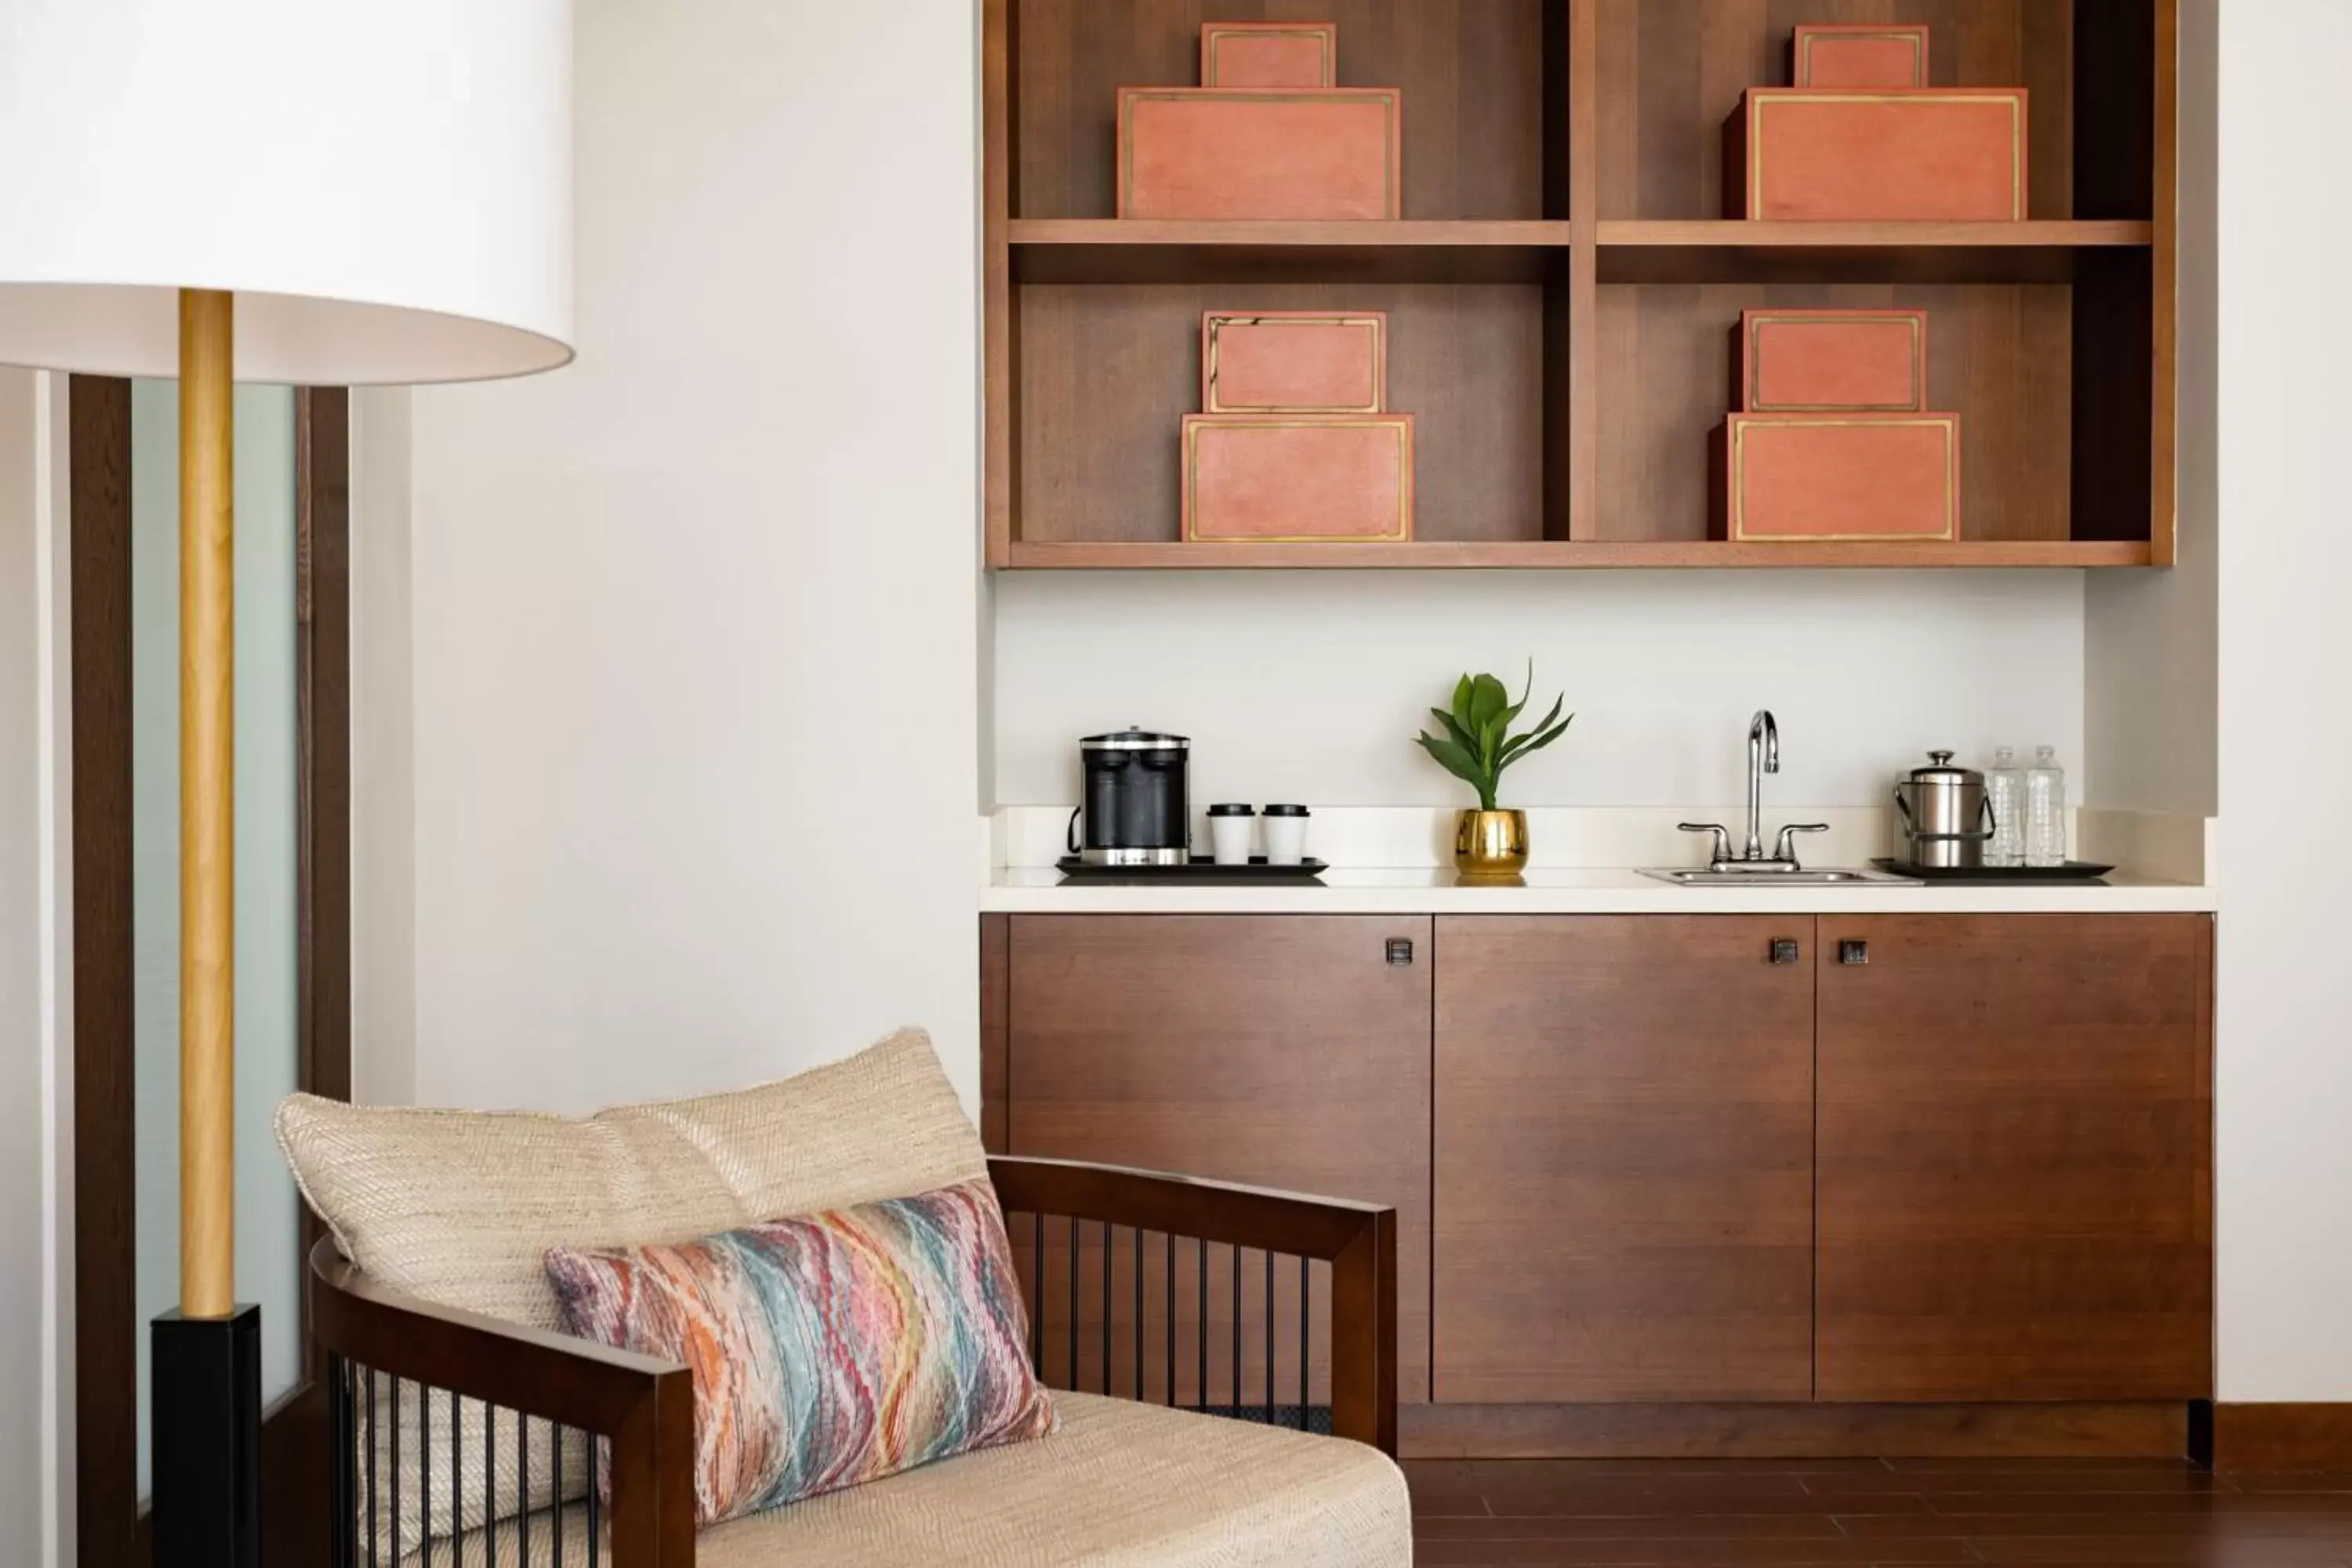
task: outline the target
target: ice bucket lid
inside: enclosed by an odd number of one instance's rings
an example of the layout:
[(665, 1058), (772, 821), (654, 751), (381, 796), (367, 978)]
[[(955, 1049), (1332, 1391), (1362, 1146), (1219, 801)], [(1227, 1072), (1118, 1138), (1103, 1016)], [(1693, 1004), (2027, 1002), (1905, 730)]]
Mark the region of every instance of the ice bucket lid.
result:
[(1982, 785), (1985, 777), (1980, 772), (1953, 764), (1954, 752), (1948, 750), (1930, 750), (1928, 764), (1915, 768), (1906, 776), (1907, 783), (1924, 785)]
[(1189, 739), (1180, 735), (1149, 731), (1132, 728), (1123, 731), (1083, 737), (1080, 743), (1083, 751), (1123, 751), (1184, 750), (1189, 748)]

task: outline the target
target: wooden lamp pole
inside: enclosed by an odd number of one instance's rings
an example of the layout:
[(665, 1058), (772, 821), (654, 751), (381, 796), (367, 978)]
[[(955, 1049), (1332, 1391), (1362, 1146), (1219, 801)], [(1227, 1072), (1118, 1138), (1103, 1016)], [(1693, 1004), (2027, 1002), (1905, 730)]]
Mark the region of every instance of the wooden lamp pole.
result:
[(181, 1314), (198, 1321), (228, 1318), (235, 1310), (235, 1032), (234, 483), (233, 294), (191, 289), (180, 292), (180, 1005)]
[(178, 293), (180, 500), (179, 864), (180, 1306), (152, 1324), (152, 1510), (157, 1568), (257, 1568), (259, 1554), (260, 1310), (235, 1300), (235, 766), (234, 294), (187, 289)]

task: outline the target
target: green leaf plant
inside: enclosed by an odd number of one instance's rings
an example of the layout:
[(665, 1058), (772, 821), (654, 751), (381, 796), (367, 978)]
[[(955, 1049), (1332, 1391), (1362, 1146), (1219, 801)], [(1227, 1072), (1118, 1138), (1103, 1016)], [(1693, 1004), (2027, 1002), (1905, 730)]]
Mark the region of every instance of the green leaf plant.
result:
[(1564, 697), (1556, 700), (1549, 713), (1531, 729), (1514, 736), (1509, 732), (1532, 692), (1532, 663), (1530, 659), (1526, 691), (1517, 704), (1510, 701), (1503, 681), (1492, 674), (1463, 675), (1454, 691), (1451, 711), (1438, 707), (1429, 710), (1439, 722), (1440, 733), (1418, 733), (1416, 742), (1443, 766), (1477, 791), (1480, 810), (1497, 810), (1496, 797), (1502, 773), (1508, 766), (1559, 740), (1575, 716), (1560, 716)]

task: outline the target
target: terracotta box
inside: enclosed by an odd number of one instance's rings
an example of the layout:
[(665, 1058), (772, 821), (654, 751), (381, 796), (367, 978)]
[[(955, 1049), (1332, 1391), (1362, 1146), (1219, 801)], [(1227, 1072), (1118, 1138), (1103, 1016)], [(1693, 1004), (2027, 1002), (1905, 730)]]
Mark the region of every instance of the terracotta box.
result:
[(2011, 221), (2027, 217), (2027, 91), (2022, 89), (1942, 89), (1851, 90), (1754, 88), (1725, 128), (1725, 208), (1727, 217), (1803, 221)]
[(1746, 310), (1734, 331), (1732, 409), (1748, 412), (1921, 412), (1927, 408), (1927, 312), (1915, 310)]
[(1186, 415), (1181, 433), (1182, 537), (1186, 542), (1402, 542), (1412, 538), (1413, 422), (1411, 414), (1360, 416)]
[(1121, 88), (1117, 134), (1117, 216), (1122, 218), (1199, 220), (1380, 220), (1401, 216), (1401, 94), (1394, 89), (1203, 89)]
[(1924, 26), (1880, 25), (1801, 25), (1793, 29), (1790, 79), (1793, 86), (1829, 89), (1913, 88), (1928, 86), (1928, 28)]
[(1329, 88), (1337, 85), (1338, 27), (1333, 23), (1217, 22), (1202, 25), (1201, 85), (1204, 87), (1272, 88)]
[(1959, 519), (1958, 415), (1779, 414), (1734, 413), (1717, 437), (1716, 536), (1738, 542), (1956, 540)]
[(1385, 410), (1386, 315), (1382, 312), (1297, 311), (1207, 311), (1202, 318), (1202, 410), (1207, 413), (1377, 413)]

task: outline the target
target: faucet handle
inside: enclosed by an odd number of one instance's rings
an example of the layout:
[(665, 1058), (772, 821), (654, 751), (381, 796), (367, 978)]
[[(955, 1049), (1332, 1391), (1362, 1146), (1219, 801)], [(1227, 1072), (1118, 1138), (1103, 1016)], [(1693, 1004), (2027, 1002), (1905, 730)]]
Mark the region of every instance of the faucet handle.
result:
[(1801, 833), (1824, 833), (1830, 830), (1830, 824), (1794, 824), (1784, 826), (1780, 831), (1774, 852), (1774, 859), (1786, 862), (1792, 867), (1798, 866), (1798, 858), (1795, 852), (1794, 836)]
[(1687, 833), (1711, 833), (1715, 838), (1710, 861), (1710, 866), (1720, 866), (1730, 862), (1733, 858), (1729, 831), (1723, 825), (1684, 822), (1677, 825), (1679, 830)]

